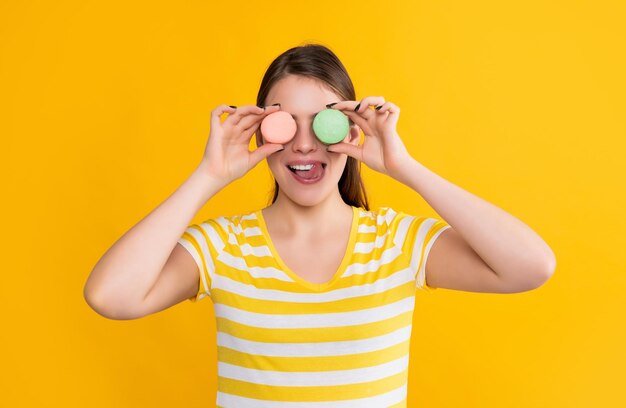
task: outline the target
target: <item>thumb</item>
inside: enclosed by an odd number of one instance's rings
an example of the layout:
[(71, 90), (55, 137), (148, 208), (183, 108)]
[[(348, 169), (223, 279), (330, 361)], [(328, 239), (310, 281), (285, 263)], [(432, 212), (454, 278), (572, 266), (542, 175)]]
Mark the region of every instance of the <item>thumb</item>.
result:
[(270, 155), (276, 152), (284, 149), (284, 145), (278, 144), (266, 143), (256, 149), (250, 153), (250, 158), (252, 162), (253, 166), (252, 167), (256, 166), (260, 162)]
[(354, 159), (360, 160), (360, 147), (349, 143), (342, 142), (335, 144), (329, 145), (326, 150), (329, 152), (346, 154), (351, 157), (356, 158)]

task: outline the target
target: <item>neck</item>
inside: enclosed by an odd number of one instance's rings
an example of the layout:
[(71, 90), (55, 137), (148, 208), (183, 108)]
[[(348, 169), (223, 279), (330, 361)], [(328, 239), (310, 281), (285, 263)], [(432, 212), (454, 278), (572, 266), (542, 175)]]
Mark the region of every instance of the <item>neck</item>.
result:
[(337, 189), (336, 194), (331, 195), (326, 199), (314, 205), (306, 206), (300, 204), (292, 200), (280, 191), (275, 202), (270, 206), (263, 210), (264, 216), (269, 216), (274, 222), (273, 229), (278, 232), (299, 235), (321, 234), (330, 233), (342, 227), (349, 219), (350, 223), (352, 219), (352, 207), (344, 202)]

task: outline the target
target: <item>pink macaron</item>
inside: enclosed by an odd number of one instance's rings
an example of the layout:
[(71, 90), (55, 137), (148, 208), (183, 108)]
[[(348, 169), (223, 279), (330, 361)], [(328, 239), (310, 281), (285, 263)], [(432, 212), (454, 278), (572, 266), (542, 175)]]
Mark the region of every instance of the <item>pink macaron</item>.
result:
[(291, 140), (294, 136), (296, 132), (296, 123), (292, 116), (288, 112), (282, 111), (278, 111), (266, 116), (261, 123), (261, 130), (264, 140), (269, 143), (284, 144)]

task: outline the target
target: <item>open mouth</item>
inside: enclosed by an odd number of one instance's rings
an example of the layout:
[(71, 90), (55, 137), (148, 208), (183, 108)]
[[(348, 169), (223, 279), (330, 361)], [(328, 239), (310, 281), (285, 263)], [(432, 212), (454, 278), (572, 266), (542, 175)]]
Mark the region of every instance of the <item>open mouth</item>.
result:
[(319, 162), (303, 165), (287, 165), (287, 167), (298, 181), (305, 184), (310, 184), (319, 181), (323, 176), (325, 172), (326, 164)]

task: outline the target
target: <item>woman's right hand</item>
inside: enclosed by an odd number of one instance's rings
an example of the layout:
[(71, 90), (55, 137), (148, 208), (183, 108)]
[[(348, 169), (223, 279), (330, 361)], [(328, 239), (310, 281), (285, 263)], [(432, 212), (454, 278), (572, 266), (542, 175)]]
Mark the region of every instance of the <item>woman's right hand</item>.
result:
[[(262, 121), (266, 116), (279, 110), (280, 106), (268, 106), (264, 109), (253, 105), (246, 105), (235, 108), (225, 105), (220, 105), (211, 112), (211, 126), (210, 133), (203, 157), (202, 162), (209, 175), (227, 184), (243, 176), (269, 155), (284, 148), (282, 144), (265, 143), (253, 151), (248, 150), (251, 137), (259, 128)], [(219, 116), (228, 111), (228, 116), (222, 124)]]

